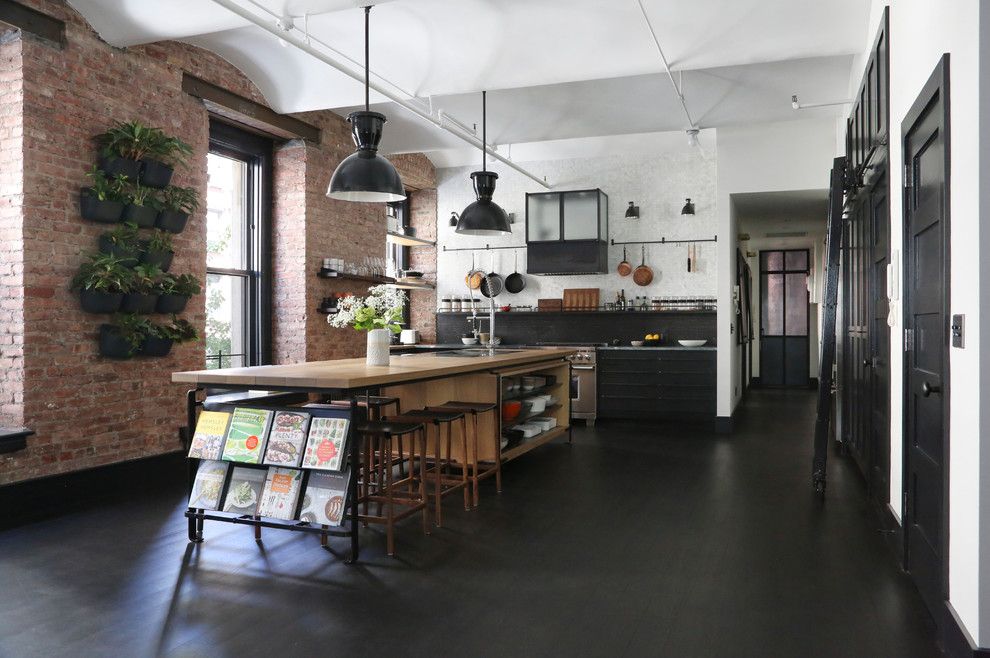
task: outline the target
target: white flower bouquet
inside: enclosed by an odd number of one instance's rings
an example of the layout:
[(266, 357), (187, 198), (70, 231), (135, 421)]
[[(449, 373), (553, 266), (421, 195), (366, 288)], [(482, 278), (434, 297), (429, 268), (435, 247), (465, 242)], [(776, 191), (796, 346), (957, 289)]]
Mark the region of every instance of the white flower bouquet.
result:
[(400, 332), (406, 294), (401, 290), (385, 285), (377, 285), (369, 288), (369, 296), (362, 298), (348, 295), (339, 299), (337, 303), (338, 312), (328, 315), (327, 321), (330, 325), (340, 328), (352, 327), (357, 330), (368, 331), (376, 329), (386, 329), (395, 334)]

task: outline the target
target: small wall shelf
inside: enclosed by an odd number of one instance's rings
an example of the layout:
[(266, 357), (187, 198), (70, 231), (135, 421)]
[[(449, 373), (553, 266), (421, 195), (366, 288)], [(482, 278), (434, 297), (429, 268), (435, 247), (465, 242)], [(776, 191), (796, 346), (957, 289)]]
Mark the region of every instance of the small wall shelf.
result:
[(391, 286), (399, 289), (414, 290), (434, 290), (435, 286), (427, 282), (417, 283), (406, 281), (397, 281), (396, 283), (390, 284)]
[(344, 273), (333, 270), (320, 269), (317, 273), (318, 278), (349, 280), (375, 283), (382, 284), (392, 284), (396, 282), (394, 278), (383, 276), (370, 276)]
[(420, 247), (424, 246), (429, 247), (436, 247), (436, 242), (417, 237), (388, 231), (386, 234), (386, 242), (388, 243), (411, 247)]

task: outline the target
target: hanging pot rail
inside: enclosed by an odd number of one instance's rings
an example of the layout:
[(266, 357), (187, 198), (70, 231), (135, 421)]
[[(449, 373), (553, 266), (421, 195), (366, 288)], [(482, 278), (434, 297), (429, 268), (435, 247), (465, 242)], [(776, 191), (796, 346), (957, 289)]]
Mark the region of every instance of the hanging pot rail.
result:
[(486, 250), (500, 250), (521, 249), (525, 249), (526, 245), (514, 246), (491, 246), (488, 244), (482, 247), (449, 248), (445, 246), (442, 247), (442, 251), (447, 252), (471, 251)]
[(692, 243), (713, 242), (717, 242), (717, 236), (712, 238), (696, 239), (667, 239), (662, 236), (660, 240), (646, 241), (631, 241), (617, 242), (613, 239), (610, 240), (610, 245), (614, 246), (617, 245), (637, 245), (660, 244), (675, 244)]

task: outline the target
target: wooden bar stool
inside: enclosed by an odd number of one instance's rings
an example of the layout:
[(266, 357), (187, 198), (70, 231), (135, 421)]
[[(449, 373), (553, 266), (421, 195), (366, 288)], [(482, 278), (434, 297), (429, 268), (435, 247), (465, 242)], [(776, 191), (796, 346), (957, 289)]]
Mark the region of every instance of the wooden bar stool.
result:
[[(463, 489), (465, 511), (471, 509), (467, 461), (469, 456), (467, 438), (467, 424), (464, 412), (455, 410), (435, 411), (422, 409), (404, 412), (401, 416), (385, 418), (386, 420), (411, 423), (420, 422), (436, 428), (436, 438), (435, 449), (428, 459), (432, 459), (434, 465), (426, 470), (427, 478), (432, 481), (435, 513), (435, 522), (438, 527), (442, 527), (442, 497)], [(462, 452), (464, 461), (461, 477), (457, 478), (449, 473), (452, 460), (452, 442), (453, 426), (456, 421), (461, 421)]]
[[(395, 556), (394, 535), (395, 523), (421, 510), (424, 535), (430, 533), (426, 487), (427, 473), (426, 433), (423, 421), (406, 422), (392, 421), (368, 421), (356, 425), (355, 430), (369, 448), (362, 458), (364, 479), (361, 485), (362, 494), (358, 502), (364, 505), (364, 513), (359, 515), (360, 522), (386, 525), (387, 551), (389, 556)], [(407, 478), (393, 479), (393, 466), (389, 459), (375, 459), (375, 455), (390, 455), (398, 447), (397, 438), (410, 434), (409, 449), (410, 474)], [(377, 514), (369, 514), (369, 502), (376, 502)], [(418, 479), (414, 473), (414, 463), (418, 457), (420, 467)], [(374, 471), (376, 475), (374, 487), (368, 480)], [(395, 508), (398, 504), (406, 508), (397, 513)], [(375, 461), (375, 468), (370, 464)], [(405, 491), (400, 487), (405, 484)]]
[[(429, 410), (450, 411), (461, 411), (471, 415), (473, 435), (472, 448), (473, 446), (472, 472), (471, 477), (473, 485), (473, 501), (475, 507), (479, 504), (479, 481), (494, 474), (497, 492), (501, 494), (501, 444), (498, 429), (497, 404), (484, 402), (448, 401), (441, 405), (428, 407)], [(479, 418), (483, 413), (493, 412), (493, 450), (495, 457), (493, 466), (482, 470), (479, 455), (480, 437)]]

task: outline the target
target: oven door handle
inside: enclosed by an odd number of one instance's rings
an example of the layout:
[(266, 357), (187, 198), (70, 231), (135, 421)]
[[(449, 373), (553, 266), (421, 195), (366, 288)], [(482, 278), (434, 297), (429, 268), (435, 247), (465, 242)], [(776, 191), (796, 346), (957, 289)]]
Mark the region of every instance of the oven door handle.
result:
[(575, 370), (587, 370), (592, 371), (596, 369), (596, 368), (597, 367), (588, 365), (586, 366), (572, 365), (572, 369)]

